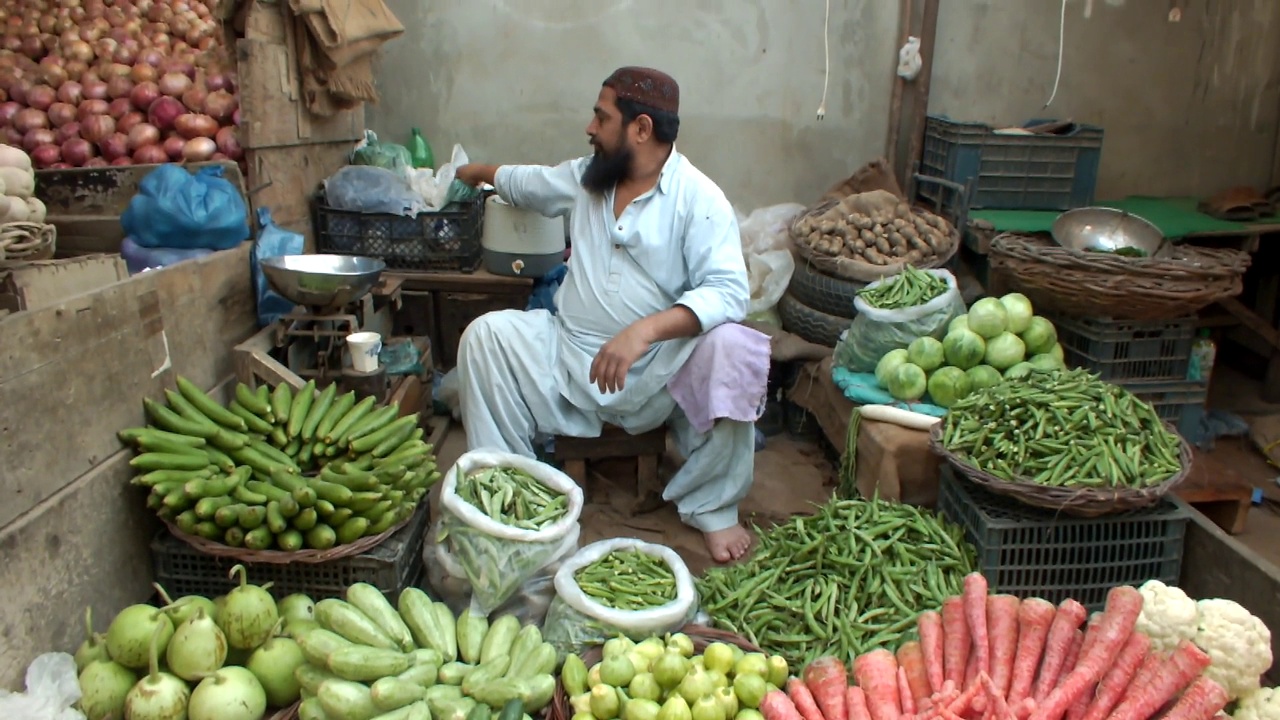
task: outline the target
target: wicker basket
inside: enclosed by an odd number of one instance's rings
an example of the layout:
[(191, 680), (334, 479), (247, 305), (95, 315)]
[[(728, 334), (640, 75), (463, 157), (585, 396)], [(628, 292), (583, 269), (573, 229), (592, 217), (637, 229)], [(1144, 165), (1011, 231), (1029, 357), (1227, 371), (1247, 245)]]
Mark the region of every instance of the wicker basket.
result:
[[(744, 651), (751, 653), (763, 651), (741, 636), (704, 626), (691, 624), (679, 629), (692, 640), (695, 652), (700, 653), (713, 642), (721, 642), (739, 647)], [(561, 681), (558, 678), (552, 702), (547, 710), (547, 720), (570, 720), (574, 714), (570, 703), (570, 699)], [(581, 656), (586, 666), (590, 667), (601, 660), (603, 652), (602, 645), (590, 649)]]
[(210, 556), (230, 558), (246, 563), (289, 564), (294, 563), (316, 564), (362, 554), (376, 547), (414, 519), (411, 513), (407, 518), (380, 534), (364, 537), (354, 542), (323, 550), (310, 549), (291, 552), (276, 550), (253, 550), (241, 547), (235, 547), (183, 532), (167, 519), (162, 520), (174, 537), (179, 539), (201, 552)]
[(930, 429), (930, 448), (968, 479), (994, 493), (1013, 498), (1027, 505), (1056, 511), (1076, 517), (1090, 518), (1149, 507), (1155, 504), (1187, 478), (1192, 464), (1191, 448), (1170, 426), (1169, 430), (1179, 438), (1181, 471), (1158, 485), (1142, 488), (1102, 488), (1046, 486), (1026, 479), (1006, 480), (980, 470), (943, 446), (941, 441), (943, 423), (937, 423)]
[(1166, 258), (1136, 258), (1067, 249), (1045, 236), (1002, 233), (991, 241), (989, 257), (992, 273), (1000, 272), (1011, 288), (1025, 293), (1039, 309), (1050, 309), (1070, 316), (1105, 317), (1120, 320), (1158, 320), (1189, 315), (1219, 300), (1237, 295), (1242, 291), (1242, 278), (1250, 263), (1249, 254), (1237, 250), (1176, 245)]
[(51, 259), (54, 255), (56, 246), (56, 227), (50, 224), (26, 222), (12, 222), (0, 224), (0, 265), (11, 265), (17, 263)]
[[(797, 226), (802, 219), (822, 214), (837, 204), (839, 200), (829, 199), (813, 207), (795, 218), (790, 227), (789, 234), (797, 253), (823, 274), (865, 283), (873, 282), (903, 272), (906, 264), (878, 265), (842, 257), (834, 257), (814, 251), (805, 243), (801, 241)], [(914, 264), (917, 269), (931, 269), (943, 266), (954, 256), (960, 245), (960, 234), (951, 224), (947, 222), (949, 243), (941, 253)], [(936, 214), (917, 207), (912, 210), (917, 214)]]

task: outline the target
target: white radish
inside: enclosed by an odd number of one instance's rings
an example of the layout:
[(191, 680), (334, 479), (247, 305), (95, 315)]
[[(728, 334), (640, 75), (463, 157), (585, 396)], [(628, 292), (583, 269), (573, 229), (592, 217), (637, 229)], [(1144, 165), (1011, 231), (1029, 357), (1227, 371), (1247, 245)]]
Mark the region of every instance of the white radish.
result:
[(889, 423), (912, 429), (927, 431), (934, 425), (941, 422), (942, 418), (932, 416), (887, 405), (865, 405), (858, 408), (863, 419)]

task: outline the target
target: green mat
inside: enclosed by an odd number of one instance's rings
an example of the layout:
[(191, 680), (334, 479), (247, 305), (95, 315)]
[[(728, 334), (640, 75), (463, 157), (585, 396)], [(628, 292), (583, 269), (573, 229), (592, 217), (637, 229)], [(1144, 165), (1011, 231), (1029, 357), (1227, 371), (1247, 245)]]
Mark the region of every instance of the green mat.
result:
[[(1131, 196), (1121, 200), (1100, 202), (1096, 205), (1123, 210), (1143, 218), (1157, 226), (1167, 238), (1179, 238), (1198, 233), (1247, 233), (1251, 224), (1272, 224), (1280, 222), (1280, 217), (1269, 217), (1247, 223), (1219, 220), (1196, 210), (1198, 200), (1190, 197), (1167, 198), (1139, 196)], [(971, 220), (980, 219), (991, 223), (997, 231), (1030, 233), (1049, 232), (1060, 211), (1004, 210), (973, 210), (968, 214)]]

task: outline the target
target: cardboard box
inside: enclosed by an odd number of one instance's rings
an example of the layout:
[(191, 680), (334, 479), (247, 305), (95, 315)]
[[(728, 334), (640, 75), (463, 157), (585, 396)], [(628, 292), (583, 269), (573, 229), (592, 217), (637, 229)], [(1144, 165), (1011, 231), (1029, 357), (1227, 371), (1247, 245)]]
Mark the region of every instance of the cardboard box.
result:
[(121, 255), (90, 255), (66, 259), (35, 261), (9, 268), (0, 268), (0, 313), (35, 309), (57, 303), (73, 296), (90, 292), (128, 278), (130, 274)]

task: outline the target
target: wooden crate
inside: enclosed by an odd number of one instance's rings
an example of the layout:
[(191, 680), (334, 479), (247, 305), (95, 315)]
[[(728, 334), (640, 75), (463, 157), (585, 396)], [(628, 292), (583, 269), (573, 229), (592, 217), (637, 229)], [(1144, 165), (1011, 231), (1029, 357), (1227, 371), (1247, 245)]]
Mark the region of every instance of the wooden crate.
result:
[(8, 268), (0, 268), (0, 314), (37, 309), (64, 300), (73, 296), (91, 292), (128, 278), (129, 274), (124, 261), (119, 255), (92, 255), (68, 259), (36, 261)]
[(460, 338), (467, 325), (485, 312), (507, 309), (525, 309), (532, 291), (532, 279), (493, 275), (482, 269), (472, 273), (429, 273), (389, 272), (385, 274), (402, 279), (402, 306), (397, 312), (394, 324), (397, 335), (426, 335), (431, 339), (432, 359), (436, 368), (446, 371), (454, 367)]

